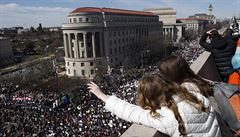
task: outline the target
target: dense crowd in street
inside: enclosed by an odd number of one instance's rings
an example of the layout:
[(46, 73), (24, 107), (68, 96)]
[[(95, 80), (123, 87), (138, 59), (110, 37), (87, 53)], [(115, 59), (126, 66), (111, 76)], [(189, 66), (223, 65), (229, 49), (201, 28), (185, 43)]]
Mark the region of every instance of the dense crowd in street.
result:
[[(73, 92), (77, 93), (77, 96), (70, 96), (71, 104), (62, 104), (54, 108), (53, 107), (54, 101), (66, 93), (62, 92), (51, 91), (45, 88), (23, 89), (21, 87), (18, 83), (14, 83), (6, 81), (2, 81), (0, 84), (0, 118), (1, 116), (0, 125), (0, 136), (6, 137), (13, 136), (24, 136), (28, 137), (37, 136), (79, 136), (83, 137), (98, 136), (104, 137), (105, 136), (120, 136), (131, 124), (119, 119), (115, 116), (104, 109), (104, 105), (100, 100), (94, 99), (95, 97), (87, 92), (86, 81), (82, 82), (79, 82), (78, 86), (74, 88)], [(103, 91), (109, 94), (113, 94), (130, 102), (135, 104), (136, 82), (137, 80), (147, 73), (156, 73), (157, 69), (156, 66), (148, 66), (147, 68), (137, 69), (132, 69), (122, 73), (121, 72), (108, 74), (96, 77), (94, 81), (99, 84)], [(192, 41), (194, 42), (182, 44), (181, 48), (175, 52), (182, 55), (190, 64), (204, 51), (198, 44), (197, 41)], [(24, 98), (20, 101), (14, 101), (12, 97)], [(31, 100), (24, 100), (27, 96)]]
[(181, 43), (178, 47), (180, 48), (176, 51), (175, 52), (175, 53), (181, 55), (189, 64), (189, 65), (193, 63), (200, 55), (201, 54), (206, 50), (200, 46), (199, 43), (199, 39), (195, 40), (194, 40), (190, 42)]
[[(46, 105), (54, 101), (61, 94), (59, 93), (46, 91), (40, 88), (32, 90), (19, 90), (19, 85), (6, 82), (1, 82), (1, 92), (2, 97), (0, 111), (1, 121), (0, 136), (55, 136), (53, 135), (62, 136), (120, 136), (131, 124), (119, 119), (110, 113), (105, 111), (102, 104), (99, 100), (91, 99), (95, 96), (88, 94), (86, 87), (86, 82), (80, 83), (78, 87), (73, 91), (78, 93), (77, 97), (71, 97), (71, 104), (64, 105), (54, 108), (52, 106)], [(140, 70), (136, 69), (124, 74), (113, 73), (110, 75), (101, 76), (96, 78), (94, 82), (100, 83), (104, 91), (126, 99), (130, 102), (135, 102), (135, 94), (136, 80), (140, 78), (143, 73), (146, 73), (150, 70), (142, 69)], [(12, 97), (28, 97), (32, 99), (31, 101), (14, 102)]]

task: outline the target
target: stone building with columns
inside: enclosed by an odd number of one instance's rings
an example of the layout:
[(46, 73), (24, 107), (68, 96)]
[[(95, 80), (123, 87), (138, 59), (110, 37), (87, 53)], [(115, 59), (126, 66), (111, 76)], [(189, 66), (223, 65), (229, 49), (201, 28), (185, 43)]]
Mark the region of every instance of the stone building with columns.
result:
[[(148, 41), (149, 39), (153, 40), (154, 39), (160, 41), (162, 32), (162, 23), (158, 21), (158, 16), (152, 13), (148, 12), (137, 11), (118, 9), (104, 8), (85, 7), (81, 8), (78, 8), (72, 11), (68, 16), (68, 22), (63, 24), (62, 26), (64, 42), (65, 55), (66, 71), (67, 76), (79, 76), (89, 78), (91, 78), (100, 73), (106, 73), (109, 67), (117, 67), (122, 66), (128, 64), (136, 64), (140, 63), (141, 53), (139, 43), (142, 41)], [(143, 46), (148, 47), (148, 44)]]
[(182, 23), (186, 24), (186, 30), (193, 30), (197, 32), (204, 32), (202, 31), (206, 30), (208, 23), (209, 23), (207, 19), (197, 18), (179, 18), (176, 20)]
[(148, 8), (150, 9), (145, 9), (142, 11), (151, 12), (159, 16), (159, 21), (162, 21), (163, 23), (163, 34), (164, 38), (173, 42), (178, 42), (184, 35), (184, 25), (186, 24), (181, 23), (177, 23), (176, 20), (176, 14), (177, 12), (172, 8)]

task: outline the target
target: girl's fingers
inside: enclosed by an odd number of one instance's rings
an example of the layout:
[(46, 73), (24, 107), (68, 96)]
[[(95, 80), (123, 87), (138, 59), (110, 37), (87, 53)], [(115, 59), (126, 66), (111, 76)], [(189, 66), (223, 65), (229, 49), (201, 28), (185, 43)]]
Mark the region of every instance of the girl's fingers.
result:
[(92, 82), (90, 82), (93, 86), (98, 87), (95, 83), (91, 81)]

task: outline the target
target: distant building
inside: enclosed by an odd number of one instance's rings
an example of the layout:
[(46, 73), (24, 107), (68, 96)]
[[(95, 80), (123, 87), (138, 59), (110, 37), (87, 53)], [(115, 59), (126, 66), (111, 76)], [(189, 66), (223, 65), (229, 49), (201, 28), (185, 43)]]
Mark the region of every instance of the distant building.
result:
[(182, 23), (186, 24), (186, 30), (190, 30), (189, 29), (193, 30), (197, 32), (201, 32), (205, 30), (207, 27), (208, 21), (207, 19), (197, 18), (178, 18), (177, 21)]
[(176, 20), (176, 11), (172, 8), (152, 8), (150, 9), (144, 9), (144, 11), (151, 12), (159, 16), (159, 21), (162, 21), (163, 23), (163, 34), (164, 38), (169, 39), (174, 42), (178, 41), (183, 37), (184, 29), (184, 24), (182, 23), (177, 23)]
[(211, 23), (215, 24), (216, 22), (216, 17), (212, 14), (213, 8), (211, 4), (210, 3), (208, 10), (208, 14), (204, 13), (198, 13), (188, 17), (191, 18), (196, 18), (205, 19), (209, 21), (209, 23)]
[(10, 60), (14, 59), (13, 58), (13, 53), (12, 46), (10, 42), (10, 39), (8, 38), (0, 37), (0, 66), (4, 66), (10, 64), (11, 62)]
[[(143, 41), (153, 40), (154, 39), (160, 41), (161, 36), (162, 32), (162, 24), (156, 15), (152, 13), (148, 12), (136, 11), (119, 9), (103, 8), (99, 8), (86, 7), (82, 8), (78, 8), (71, 12), (68, 16), (68, 23), (64, 23), (62, 26), (63, 33), (65, 54), (66, 72), (67, 76), (80, 76), (84, 77), (91, 78), (100, 73), (106, 73), (110, 67), (118, 67), (123, 66), (127, 64), (135, 64), (140, 63), (141, 58), (140, 43)], [(147, 48), (148, 44), (147, 42), (144, 46)]]
[(29, 32), (29, 29), (27, 28), (22, 28), (24, 29), (19, 29), (17, 30), (17, 34), (19, 34)]
[(61, 28), (59, 27), (50, 27), (47, 29), (51, 32), (56, 32), (61, 31)]

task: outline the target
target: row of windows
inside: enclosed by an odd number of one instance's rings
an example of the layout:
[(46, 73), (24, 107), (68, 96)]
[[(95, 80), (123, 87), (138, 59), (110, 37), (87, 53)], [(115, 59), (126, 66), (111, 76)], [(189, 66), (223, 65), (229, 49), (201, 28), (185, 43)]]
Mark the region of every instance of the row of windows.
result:
[(157, 18), (140, 18), (126, 17), (113, 17), (109, 19), (109, 21), (118, 22), (156, 22), (160, 20)]
[[(73, 70), (73, 75), (76, 76), (77, 74), (76, 70), (74, 68)], [(81, 75), (84, 76), (85, 76), (85, 70), (81, 70)], [(94, 69), (91, 69), (90, 72), (92, 76), (94, 73)], [(71, 70), (69, 68), (68, 70), (68, 74), (71, 74)]]
[[(116, 57), (114, 58), (110, 58), (110, 63), (112, 63), (116, 62), (117, 63), (118, 62), (118, 58)], [(123, 58), (130, 57), (136, 56), (132, 54), (125, 54)], [(119, 62), (119, 66), (122, 66), (122, 62)]]
[(99, 17), (82, 17), (80, 18), (69, 18), (69, 23), (87, 23), (100, 22), (100, 21)]
[[(89, 65), (92, 66), (93, 66), (94, 63), (93, 62), (89, 62)], [(84, 63), (81, 63), (81, 67), (85, 67), (83, 66), (87, 64)], [(76, 65), (76, 63), (73, 62), (72, 65), (74, 68)], [(100, 65), (102, 65), (102, 62), (100, 61), (97, 63)], [(67, 62), (67, 66), (70, 66), (70, 62)]]
[[(111, 17), (107, 20), (110, 22), (157, 22), (159, 21), (158, 18), (134, 18), (130, 17), (132, 18), (128, 17), (129, 18), (125, 17)], [(69, 18), (69, 23), (85, 23), (100, 22), (100, 18), (98, 17), (82, 17), (78, 18), (74, 17), (76, 18)]]
[[(109, 54), (112, 55), (113, 55), (113, 51), (114, 50), (114, 54), (121, 53), (121, 52), (125, 52), (125, 47), (125, 46), (120, 47), (122, 46), (119, 46), (118, 48), (118, 52), (116, 47), (113, 49), (111, 47), (109, 50)], [(126, 49), (127, 48), (136, 48), (137, 47), (136, 44), (128, 44), (130, 45), (126, 45)]]
[(134, 33), (138, 34), (142, 34), (147, 35), (149, 32), (148, 28), (135, 28), (137, 29), (132, 29), (121, 31), (117, 31), (109, 32), (109, 37), (110, 37), (114, 36), (112, 37), (121, 36), (125, 36), (129, 34), (136, 34)]
[(136, 39), (133, 37), (131, 38), (124, 38), (116, 40), (116, 38), (112, 43), (112, 40), (109, 40), (109, 45), (115, 44), (119, 43), (118, 44), (122, 43), (126, 43), (130, 41), (134, 41)]

